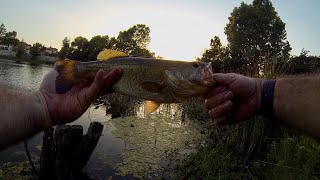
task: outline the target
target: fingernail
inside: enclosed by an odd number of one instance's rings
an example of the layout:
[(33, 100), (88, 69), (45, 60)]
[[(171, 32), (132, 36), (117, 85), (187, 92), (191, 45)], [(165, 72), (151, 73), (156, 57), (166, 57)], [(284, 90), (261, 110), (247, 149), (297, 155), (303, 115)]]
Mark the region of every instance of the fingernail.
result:
[(103, 69), (99, 69), (98, 73), (100, 73), (102, 77), (106, 76), (107, 74)]
[(113, 69), (114, 73), (118, 73), (116, 74), (122, 73), (122, 69), (118, 67), (116, 67)]

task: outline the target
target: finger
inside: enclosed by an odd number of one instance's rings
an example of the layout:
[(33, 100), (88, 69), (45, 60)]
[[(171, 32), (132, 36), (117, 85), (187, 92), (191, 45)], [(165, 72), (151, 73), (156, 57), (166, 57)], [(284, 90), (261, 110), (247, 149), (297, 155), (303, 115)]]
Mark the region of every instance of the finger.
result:
[(113, 70), (104, 77), (104, 81), (103, 88), (101, 92), (102, 92), (106, 93), (111, 91), (111, 87), (121, 78), (123, 72), (121, 68), (114, 68)]
[(205, 105), (207, 109), (212, 109), (228, 100), (231, 100), (233, 97), (233, 93), (230, 91), (223, 91), (225, 92), (221, 92), (212, 96), (211, 97), (211, 98), (205, 100)]
[(250, 109), (249, 110), (248, 105), (242, 104), (240, 105), (238, 105), (234, 112), (234, 114), (237, 114), (237, 116), (232, 117), (232, 119), (235, 123), (237, 122), (241, 122), (246, 120), (253, 116), (255, 114), (256, 114), (257, 109)]
[(229, 101), (226, 101), (222, 104), (214, 108), (209, 111), (210, 117), (214, 119), (215, 118), (220, 118), (226, 116), (232, 108), (233, 104), (232, 101), (228, 100)]
[(92, 84), (90, 86), (85, 92), (84, 95), (85, 100), (90, 104), (95, 100), (102, 88), (104, 83), (104, 81), (106, 74), (101, 68), (97, 73)]
[(237, 74), (231, 73), (226, 74), (220, 73), (215, 73), (214, 75), (213, 73), (213, 78), (217, 83), (218, 84), (224, 86), (228, 86), (233, 82), (236, 80), (237, 76)]
[(216, 87), (212, 89), (206, 94), (202, 97), (206, 99), (207, 99), (221, 92), (227, 91), (227, 88), (223, 86), (218, 86), (220, 87)]

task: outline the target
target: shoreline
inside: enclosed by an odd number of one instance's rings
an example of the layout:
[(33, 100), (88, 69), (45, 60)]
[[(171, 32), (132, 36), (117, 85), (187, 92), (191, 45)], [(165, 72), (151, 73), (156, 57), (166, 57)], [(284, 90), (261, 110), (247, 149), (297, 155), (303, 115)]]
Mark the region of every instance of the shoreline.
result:
[(40, 66), (53, 67), (54, 65), (54, 63), (49, 62), (45, 62), (38, 60), (31, 60), (21, 59), (14, 57), (6, 57), (0, 56), (0, 62), (4, 62), (18, 64), (23, 64), (33, 66)]

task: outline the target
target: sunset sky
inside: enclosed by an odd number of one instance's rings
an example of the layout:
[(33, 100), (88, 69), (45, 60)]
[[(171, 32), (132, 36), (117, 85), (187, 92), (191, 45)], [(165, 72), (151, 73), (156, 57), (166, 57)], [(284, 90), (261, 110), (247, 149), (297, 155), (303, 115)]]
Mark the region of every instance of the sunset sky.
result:
[[(32, 0), (28, 1), (14, 0), (1, 1), (0, 12), (0, 23), (4, 23), (9, 31), (14, 30), (18, 32), (18, 38), (30, 44), (37, 42), (60, 49), (62, 39), (65, 37), (72, 39), (78, 36), (83, 36), (89, 39), (93, 36), (98, 35), (102, 35), (117, 36), (118, 32), (126, 29), (138, 23), (145, 24), (151, 28), (151, 41), (149, 49), (159, 55), (169, 59), (192, 60), (200, 56), (204, 49), (209, 47), (210, 38), (217, 35), (222, 39), (224, 45), (226, 45), (226, 37), (224, 33), (224, 27), (233, 8), (240, 5), (241, 0), (199, 0), (195, 1), (187, 0), (137, 0), (133, 1), (127, 0), (55, 0)], [(295, 55), (300, 54), (302, 48), (309, 50), (311, 55), (320, 55), (320, 36), (319, 32), (320, 26), (320, 0), (292, 0), (288, 1), (282, 0), (272, 0), (273, 4), (281, 18), (285, 22), (289, 41), (293, 49), (291, 53)], [(251, 4), (252, 0), (246, 0), (246, 2)]]

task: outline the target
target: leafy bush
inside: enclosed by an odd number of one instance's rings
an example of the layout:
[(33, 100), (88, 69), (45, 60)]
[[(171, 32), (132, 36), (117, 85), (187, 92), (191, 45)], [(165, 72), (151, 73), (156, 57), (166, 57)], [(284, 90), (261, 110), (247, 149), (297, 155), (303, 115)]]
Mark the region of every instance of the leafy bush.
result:
[(302, 136), (298, 137), (292, 138), (287, 138), (279, 142), (274, 142), (271, 147), (270, 153), (268, 154), (267, 161), (266, 169), (270, 169), (268, 173), (268, 176), (273, 179), (309, 179), (313, 178), (318, 179), (320, 178), (320, 145), (313, 139)]
[(297, 136), (295, 137), (289, 137), (278, 142), (274, 141), (269, 147), (268, 152), (263, 152), (254, 156), (250, 157), (237, 153), (233, 150), (224, 146), (208, 146), (200, 148), (197, 153), (191, 155), (180, 164), (177, 168), (178, 174), (181, 178), (196, 179), (320, 179), (320, 146), (318, 142), (310, 138), (302, 136)]
[(232, 151), (229, 151), (228, 149), (221, 147), (207, 146), (209, 147), (204, 147), (200, 148), (196, 154), (191, 155), (177, 167), (178, 175), (183, 179), (246, 179), (250, 178), (250, 175), (246, 169), (246, 167), (241, 158), (237, 158)]

